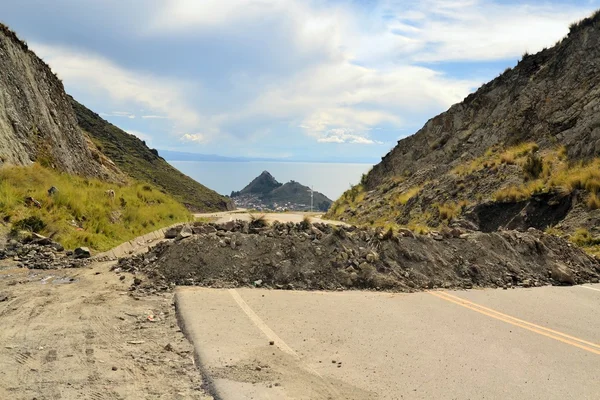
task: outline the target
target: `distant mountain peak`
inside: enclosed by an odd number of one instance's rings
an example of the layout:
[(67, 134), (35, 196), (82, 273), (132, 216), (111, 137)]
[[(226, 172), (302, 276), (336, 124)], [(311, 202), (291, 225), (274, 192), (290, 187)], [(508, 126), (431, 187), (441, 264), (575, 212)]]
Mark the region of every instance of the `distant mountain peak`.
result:
[(265, 170), (257, 177), (253, 180), (243, 189), (239, 192), (232, 193), (232, 197), (239, 196), (237, 195), (252, 194), (262, 196), (267, 194), (279, 187), (283, 185), (275, 179), (269, 172)]
[[(300, 210), (309, 210), (311, 202), (311, 188), (293, 180), (283, 184), (279, 183), (272, 174), (265, 170), (249, 184), (245, 188), (238, 192), (232, 192), (231, 197), (237, 199), (238, 205), (247, 208), (289, 209)], [(313, 210), (326, 211), (333, 202), (320, 192), (313, 192), (312, 195)]]

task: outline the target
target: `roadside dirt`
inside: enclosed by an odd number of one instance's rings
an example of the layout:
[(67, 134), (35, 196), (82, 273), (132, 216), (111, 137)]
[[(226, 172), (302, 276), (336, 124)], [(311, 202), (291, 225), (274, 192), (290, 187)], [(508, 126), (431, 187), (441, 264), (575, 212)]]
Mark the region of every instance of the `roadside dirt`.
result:
[(113, 263), (95, 263), (83, 269), (41, 270), (14, 269), (8, 263), (0, 268), (0, 399), (93, 399), (213, 399), (204, 392), (201, 376), (194, 364), (192, 347), (178, 328), (171, 292), (138, 298), (131, 296), (128, 290), (134, 279), (129, 275), (117, 275), (109, 271)]

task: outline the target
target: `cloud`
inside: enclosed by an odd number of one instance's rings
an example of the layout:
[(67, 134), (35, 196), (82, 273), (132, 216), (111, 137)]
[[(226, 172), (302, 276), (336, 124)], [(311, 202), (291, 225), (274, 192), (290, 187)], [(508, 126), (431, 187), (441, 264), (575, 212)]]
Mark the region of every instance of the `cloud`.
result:
[[(133, 104), (157, 111), (175, 121), (177, 127), (181, 129), (196, 128), (202, 121), (202, 117), (187, 103), (184, 87), (188, 86), (194, 87), (194, 83), (184, 83), (171, 78), (166, 78), (142, 71), (129, 70), (121, 67), (104, 57), (60, 46), (54, 46), (31, 42), (30, 47), (51, 66), (69, 86), (75, 86), (93, 94), (101, 94), (108, 95), (111, 100), (126, 104)], [(109, 113), (108, 115), (135, 118), (133, 114), (126, 112)]]
[(136, 117), (135, 115), (128, 112), (114, 111), (115, 112), (105, 113), (99, 113), (100, 116), (105, 117), (120, 117), (132, 119), (135, 119)]
[[(31, 46), (63, 79), (68, 89), (75, 88), (80, 101), (86, 102), (86, 97), (105, 109), (126, 110), (105, 114), (114, 117), (139, 117), (126, 123), (164, 143), (193, 148), (200, 143), (218, 153), (226, 141), (245, 151), (263, 150), (266, 142), (271, 152), (287, 152), (300, 144), (310, 152), (318, 143), (369, 144), (388, 143), (410, 132), (429, 118), (461, 100), (490, 76), (473, 76), (463, 80), (446, 67), (459, 60), (467, 71), (483, 61), (504, 60), (498, 74), (525, 51), (534, 52), (552, 44), (567, 32), (569, 23), (583, 17), (593, 9), (594, 4), (505, 2), (485, 0), (385, 0), (362, 2), (279, 0), (181, 0), (133, 1), (119, 11), (119, 21), (131, 20), (132, 24), (117, 24), (110, 14), (122, 3), (114, 0), (106, 7), (104, 0), (90, 0), (85, 7), (73, 4), (68, 9), (73, 21), (79, 21), (90, 3), (99, 14), (98, 21), (112, 21), (111, 30), (95, 29), (100, 37), (88, 38), (88, 45), (67, 35), (73, 47), (46, 43), (42, 34)], [(144, 19), (136, 18), (135, 10), (143, 5)], [(59, 36), (53, 36), (52, 43), (60, 43)], [(65, 0), (60, 2), (65, 7), (72, 3)], [(56, 19), (66, 13), (56, 12)], [(171, 134), (180, 140), (169, 140)]]
[(367, 145), (374, 144), (382, 144), (381, 142), (375, 141), (368, 138), (364, 136), (349, 132), (343, 129), (331, 129), (323, 135), (317, 139), (317, 142), (322, 143), (335, 143), (342, 144), (340, 143), (363, 144)]
[(195, 134), (183, 134), (179, 139), (183, 142), (204, 142), (206, 139), (205, 135), (197, 133)]
[(170, 118), (166, 116), (156, 115), (144, 115), (140, 117), (143, 119), (168, 119)]
[(536, 52), (545, 47), (551, 47), (558, 40), (568, 33), (568, 27), (571, 22), (587, 16), (597, 6), (590, 2), (587, 6), (571, 3), (496, 2), (485, 0), (427, 0), (416, 2), (395, 1), (391, 0), (383, 3), (381, 10), (394, 17), (388, 20), (385, 36), (390, 33), (396, 36), (397, 55), (404, 55), (417, 62), (468, 61), (497, 60), (520, 57), (525, 51)]

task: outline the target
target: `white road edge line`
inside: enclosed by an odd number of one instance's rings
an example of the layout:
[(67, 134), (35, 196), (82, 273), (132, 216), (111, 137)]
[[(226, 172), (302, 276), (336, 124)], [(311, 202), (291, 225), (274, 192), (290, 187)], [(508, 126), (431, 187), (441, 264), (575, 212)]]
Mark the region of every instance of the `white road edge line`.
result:
[(239, 294), (235, 289), (229, 289), (229, 292), (233, 298), (240, 307), (257, 327), (265, 334), (269, 340), (274, 342), (277, 347), (284, 352), (293, 356), (298, 359), (300, 358), (296, 352), (290, 347), (274, 332), (264, 323), (261, 319), (249, 306), (242, 298)]
[(578, 285), (580, 286), (576, 286), (582, 288), (596, 291), (600, 292), (600, 289), (594, 288), (588, 286), (582, 285)]
[[(290, 347), (273, 331), (261, 319), (250, 307), (239, 294), (236, 289), (229, 289), (228, 291), (236, 302), (251, 320), (265, 335), (270, 340), (282, 351), (293, 356), (299, 361), (301, 361), (300, 356)], [(307, 371), (321, 379), (324, 384), (326, 385), (330, 392), (337, 396), (334, 398), (339, 398), (340, 394), (335, 387), (325, 380), (321, 374), (313, 368), (301, 362), (302, 367)]]

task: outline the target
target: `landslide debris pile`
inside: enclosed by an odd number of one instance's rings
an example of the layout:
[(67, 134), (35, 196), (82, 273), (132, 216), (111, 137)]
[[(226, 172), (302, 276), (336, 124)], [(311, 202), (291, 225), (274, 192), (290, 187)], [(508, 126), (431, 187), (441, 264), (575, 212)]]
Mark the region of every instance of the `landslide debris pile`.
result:
[(176, 239), (160, 243), (145, 254), (119, 260), (114, 270), (144, 274), (147, 278), (136, 279), (136, 288), (148, 291), (167, 289), (175, 285), (189, 285), (221, 287), (257, 286), (281, 289), (318, 289), (333, 290), (353, 288), (404, 291), (438, 288), (504, 287), (518, 286), (567, 285), (598, 281), (600, 274), (600, 264), (598, 260), (560, 238), (532, 229), (527, 232), (503, 231), (492, 233), (477, 232), (456, 228), (419, 236), (405, 229), (398, 232), (351, 227), (336, 227), (331, 225), (303, 223), (275, 223), (269, 227), (259, 227), (247, 222), (235, 221), (224, 225), (204, 224), (174, 228), (165, 236)]
[(79, 248), (74, 251), (65, 251), (64, 247), (59, 243), (53, 241), (49, 238), (35, 234), (28, 235), (19, 240), (15, 239), (10, 239), (5, 248), (0, 249), (0, 260), (13, 260), (17, 267), (33, 269), (48, 269), (79, 268), (85, 266), (88, 262), (90, 254), (89, 250), (85, 248)]

